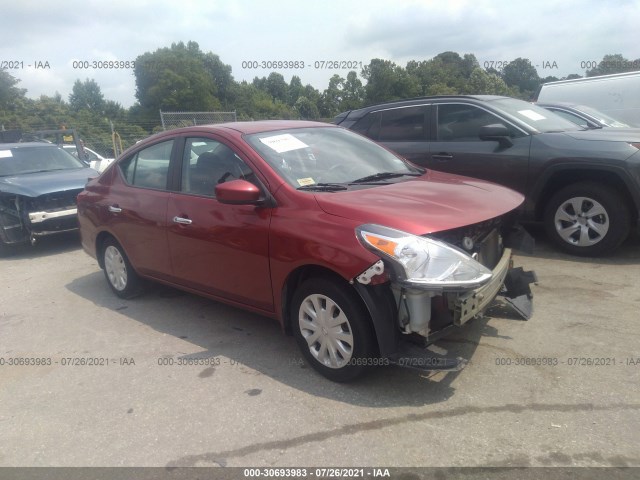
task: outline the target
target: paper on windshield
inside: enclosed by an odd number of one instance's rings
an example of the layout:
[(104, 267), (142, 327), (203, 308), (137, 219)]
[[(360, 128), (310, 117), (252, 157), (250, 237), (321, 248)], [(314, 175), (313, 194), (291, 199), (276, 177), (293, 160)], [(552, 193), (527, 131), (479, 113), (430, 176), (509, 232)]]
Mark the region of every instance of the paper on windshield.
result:
[(13, 156), (11, 150), (0, 150), (0, 158), (8, 158)]
[(316, 183), (313, 178), (309, 177), (305, 178), (299, 179), (297, 179), (297, 182), (300, 186), (313, 185)]
[(532, 110), (519, 110), (518, 113), (534, 121), (537, 121), (546, 119), (546, 117)]
[(283, 153), (294, 150), (309, 148), (306, 144), (290, 134), (283, 134), (261, 138), (260, 141), (264, 144), (278, 153)]

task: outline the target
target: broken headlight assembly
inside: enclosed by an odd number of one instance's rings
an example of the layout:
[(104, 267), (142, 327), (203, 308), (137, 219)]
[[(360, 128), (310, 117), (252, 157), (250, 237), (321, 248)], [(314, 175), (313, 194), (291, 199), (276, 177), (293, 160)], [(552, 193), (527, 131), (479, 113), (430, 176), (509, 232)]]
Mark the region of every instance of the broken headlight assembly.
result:
[(483, 286), (492, 279), (492, 272), (463, 251), (443, 242), (429, 238), (413, 235), (405, 232), (374, 224), (366, 224), (356, 228), (356, 234), (363, 246), (388, 261), (394, 272), (398, 282), (406, 286), (428, 290), (445, 291), (458, 291), (474, 289)]

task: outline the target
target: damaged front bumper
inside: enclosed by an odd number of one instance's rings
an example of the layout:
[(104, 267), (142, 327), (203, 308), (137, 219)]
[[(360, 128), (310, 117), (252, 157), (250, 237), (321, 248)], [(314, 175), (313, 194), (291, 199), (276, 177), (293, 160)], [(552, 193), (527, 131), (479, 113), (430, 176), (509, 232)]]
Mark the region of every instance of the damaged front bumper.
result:
[(37, 238), (50, 235), (76, 230), (78, 226), (77, 219), (77, 207), (69, 204), (76, 201), (71, 193), (67, 205), (54, 204), (50, 210), (47, 205), (33, 205), (37, 199), (18, 196), (2, 198), (0, 202), (0, 241), (6, 245), (16, 245), (35, 242)]
[[(374, 324), (381, 348), (380, 353), (392, 363), (405, 367), (427, 371), (438, 370), (453, 371), (462, 369), (466, 363), (464, 359), (448, 356), (440, 352), (432, 344), (471, 320), (481, 316), (497, 297), (513, 308), (518, 315), (526, 320), (530, 318), (533, 311), (532, 294), (529, 284), (538, 282), (535, 273), (513, 266), (512, 253), (511, 248), (504, 248), (502, 254), (491, 272), (491, 279), (482, 286), (468, 291), (444, 292), (430, 291), (423, 286), (389, 281), (394, 305), (386, 312), (393, 310), (397, 332), (401, 332), (393, 343), (388, 341), (388, 329), (386, 339), (382, 340), (381, 315), (373, 314)], [(363, 287), (368, 284), (373, 276), (382, 275), (384, 271), (384, 263), (380, 261), (365, 272), (356, 279)]]

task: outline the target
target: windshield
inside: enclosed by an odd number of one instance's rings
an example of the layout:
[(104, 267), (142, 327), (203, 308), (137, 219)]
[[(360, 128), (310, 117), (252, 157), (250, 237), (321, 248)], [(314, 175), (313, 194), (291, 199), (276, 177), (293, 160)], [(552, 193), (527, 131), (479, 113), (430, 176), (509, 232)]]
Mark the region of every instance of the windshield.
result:
[(536, 132), (544, 133), (585, 130), (572, 122), (563, 118), (556, 114), (550, 111), (538, 106), (522, 100), (507, 98), (490, 101), (495, 107), (509, 114), (528, 126)]
[(0, 176), (8, 176), (51, 171), (83, 168), (87, 166), (70, 154), (60, 148), (52, 146), (27, 146), (23, 147), (15, 147), (11, 149), (0, 149)]
[(246, 136), (246, 140), (265, 160), (273, 169), (291, 185), (297, 188), (323, 184), (348, 184), (358, 180), (360, 185), (367, 182), (375, 183), (383, 180), (387, 182), (407, 175), (412, 176), (421, 174), (422, 170), (415, 167), (366, 138), (341, 128), (329, 127), (312, 127), (259, 133)]

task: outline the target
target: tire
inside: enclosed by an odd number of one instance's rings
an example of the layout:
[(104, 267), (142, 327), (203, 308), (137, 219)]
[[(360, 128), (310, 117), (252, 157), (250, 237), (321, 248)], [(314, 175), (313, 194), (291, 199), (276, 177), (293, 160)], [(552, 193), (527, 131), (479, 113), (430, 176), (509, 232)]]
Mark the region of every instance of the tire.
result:
[(291, 306), (291, 323), (294, 334), (303, 355), (313, 368), (330, 380), (338, 382), (347, 382), (362, 376), (370, 365), (377, 350), (371, 320), (357, 294), (346, 284), (337, 283), (326, 278), (313, 278), (304, 282), (294, 294)]
[(612, 253), (629, 235), (631, 223), (629, 208), (620, 194), (610, 187), (591, 182), (584, 182), (567, 186), (554, 194), (546, 206), (544, 213), (544, 223), (547, 234), (552, 241), (563, 250), (571, 254), (582, 256), (600, 256)]
[(124, 299), (131, 298), (140, 294), (142, 289), (142, 281), (131, 265), (123, 249), (114, 238), (108, 238), (103, 244), (102, 251), (101, 249), (105, 276), (110, 287), (117, 296)]

